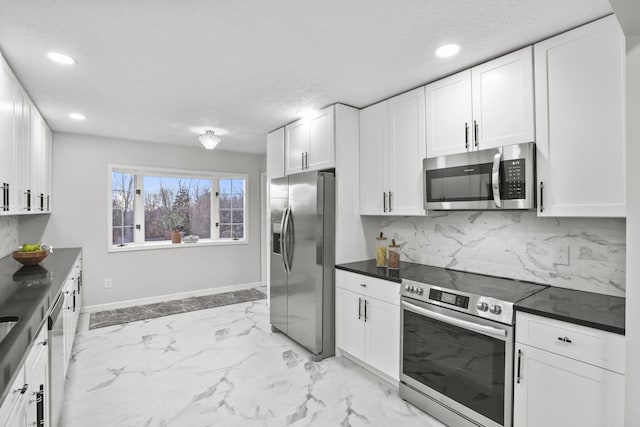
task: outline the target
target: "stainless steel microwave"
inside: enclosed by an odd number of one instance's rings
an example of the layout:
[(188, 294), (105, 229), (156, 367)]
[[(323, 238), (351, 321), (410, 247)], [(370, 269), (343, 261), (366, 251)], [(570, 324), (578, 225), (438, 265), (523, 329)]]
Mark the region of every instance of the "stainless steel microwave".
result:
[(536, 209), (535, 172), (535, 144), (531, 142), (463, 153), (423, 159), (424, 209), (441, 210), (523, 209)]

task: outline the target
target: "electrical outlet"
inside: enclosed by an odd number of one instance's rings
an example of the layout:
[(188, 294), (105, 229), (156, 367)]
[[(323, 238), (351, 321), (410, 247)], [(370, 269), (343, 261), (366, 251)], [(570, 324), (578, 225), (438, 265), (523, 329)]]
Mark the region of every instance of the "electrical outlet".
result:
[(559, 265), (569, 265), (569, 245), (565, 244), (556, 244), (554, 247), (554, 264)]
[(112, 278), (105, 278), (104, 281), (104, 287), (105, 289), (109, 289), (113, 287), (113, 283)]

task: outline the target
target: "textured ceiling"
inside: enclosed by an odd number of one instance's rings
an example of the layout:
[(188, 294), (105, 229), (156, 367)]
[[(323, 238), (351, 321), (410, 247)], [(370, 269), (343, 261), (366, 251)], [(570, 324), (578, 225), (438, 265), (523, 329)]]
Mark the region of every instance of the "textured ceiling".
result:
[[(271, 0), (183, 0), (0, 0), (0, 49), (53, 130), (198, 147), (195, 130), (211, 127), (227, 130), (219, 149), (264, 154), (266, 133), (295, 119), (295, 113), (304, 108), (318, 108), (336, 102), (362, 107), (612, 12), (608, 0), (356, 0)], [(454, 41), (462, 46), (461, 53), (453, 59), (441, 60), (432, 55), (437, 46)], [(62, 51), (77, 59), (78, 65), (64, 68), (47, 60), (47, 51)], [(85, 122), (71, 121), (66, 115), (73, 110), (87, 115)]]

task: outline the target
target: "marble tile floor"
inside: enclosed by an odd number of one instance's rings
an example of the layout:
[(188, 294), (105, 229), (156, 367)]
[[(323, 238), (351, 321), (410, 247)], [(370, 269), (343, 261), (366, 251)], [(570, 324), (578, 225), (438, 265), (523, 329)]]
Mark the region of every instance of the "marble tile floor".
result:
[(211, 308), (226, 305), (252, 301), (266, 298), (266, 293), (259, 288), (242, 290), (202, 296), (129, 307), (90, 313), (89, 329), (93, 329), (155, 318), (175, 314)]
[(60, 426), (69, 427), (136, 426), (226, 426), (395, 426), (444, 427), (440, 423), (399, 398), (396, 388), (345, 358), (335, 357), (317, 363), (310, 360), (308, 352), (281, 334), (271, 332), (266, 300), (259, 300), (92, 330), (88, 330), (88, 314), (81, 315), (68, 372)]

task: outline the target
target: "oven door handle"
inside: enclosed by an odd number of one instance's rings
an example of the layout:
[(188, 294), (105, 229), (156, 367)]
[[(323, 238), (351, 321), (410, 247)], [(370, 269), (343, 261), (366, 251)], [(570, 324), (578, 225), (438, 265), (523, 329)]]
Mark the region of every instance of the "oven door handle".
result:
[(498, 208), (502, 207), (502, 201), (500, 198), (501, 189), (500, 188), (500, 176), (499, 172), (500, 164), (502, 153), (499, 152), (494, 155), (492, 170), (492, 187), (493, 199), (495, 204)]
[(485, 335), (492, 336), (503, 340), (508, 335), (506, 330), (478, 324), (473, 322), (460, 319), (443, 314), (431, 311), (402, 300), (401, 307), (412, 312), (440, 321)]

